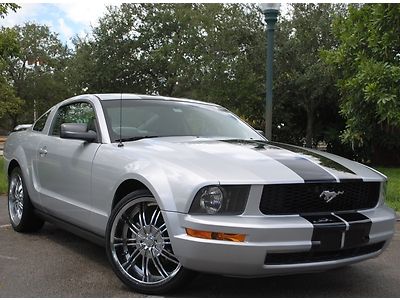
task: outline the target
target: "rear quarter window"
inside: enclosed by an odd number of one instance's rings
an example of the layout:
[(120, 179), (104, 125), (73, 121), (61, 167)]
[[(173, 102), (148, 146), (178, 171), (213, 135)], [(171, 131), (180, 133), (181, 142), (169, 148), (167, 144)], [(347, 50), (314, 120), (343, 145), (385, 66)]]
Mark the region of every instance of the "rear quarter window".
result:
[(50, 112), (51, 111), (47, 112), (43, 115), (34, 123), (33, 130), (35, 131), (42, 132), (45, 126), (47, 120), (50, 113)]

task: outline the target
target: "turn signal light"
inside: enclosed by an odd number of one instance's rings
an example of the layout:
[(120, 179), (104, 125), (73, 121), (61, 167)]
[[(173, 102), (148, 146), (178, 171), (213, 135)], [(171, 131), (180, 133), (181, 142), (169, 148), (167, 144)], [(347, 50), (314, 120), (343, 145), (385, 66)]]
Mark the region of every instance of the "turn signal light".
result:
[(226, 233), (212, 232), (197, 230), (186, 228), (186, 233), (190, 236), (198, 238), (227, 241), (236, 242), (244, 242), (245, 238), (245, 234), (234, 234)]

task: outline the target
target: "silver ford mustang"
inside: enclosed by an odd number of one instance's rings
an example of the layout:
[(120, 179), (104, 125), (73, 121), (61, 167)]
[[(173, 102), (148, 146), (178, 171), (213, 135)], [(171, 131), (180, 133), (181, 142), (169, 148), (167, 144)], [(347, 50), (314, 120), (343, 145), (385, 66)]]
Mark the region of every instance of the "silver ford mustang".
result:
[(7, 140), (4, 153), (9, 181), (8, 207), (12, 227), (19, 232), (39, 230), (45, 220), (104, 245), (112, 267), (118, 277), (127, 285), (140, 292), (156, 294), (165, 293), (183, 284), (197, 271), (234, 276), (252, 277), (326, 270), (376, 257), (388, 246), (394, 231), (394, 212), (384, 205), (386, 176), (368, 167), (328, 153), (269, 141), (229, 111), (218, 105), (185, 99), (127, 94), (78, 95), (52, 107), (28, 129), (12, 133)]

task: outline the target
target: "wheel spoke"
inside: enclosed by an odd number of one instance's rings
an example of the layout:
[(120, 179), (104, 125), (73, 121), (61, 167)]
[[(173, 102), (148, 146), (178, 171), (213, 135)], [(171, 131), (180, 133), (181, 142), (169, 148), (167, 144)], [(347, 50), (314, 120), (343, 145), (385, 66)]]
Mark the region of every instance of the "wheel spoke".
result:
[(148, 263), (149, 265), (149, 258), (147, 256), (143, 255), (142, 258), (142, 269), (143, 275), (142, 280), (146, 282), (148, 282), (150, 281), (149, 270)]
[(11, 219), (15, 224), (19, 224), (21, 221), (23, 213), (23, 209), (24, 205), (23, 204), (24, 190), (22, 177), (18, 174), (14, 174), (16, 175), (13, 175), (10, 181), (8, 200), (9, 204), (9, 211)]
[(136, 238), (130, 238), (126, 239), (124, 238), (114, 237), (114, 242), (121, 243), (126, 242), (124, 243), (129, 242), (136, 242)]
[(19, 197), (21, 193), (22, 195), (23, 189), (22, 180), (20, 176), (17, 177), (16, 189), (15, 189), (17, 194), (18, 194)]
[(177, 274), (182, 266), (173, 253), (171, 246), (171, 240), (168, 235), (167, 226), (163, 218), (162, 212), (155, 200), (143, 196), (143, 200), (136, 198), (122, 206), (117, 214), (118, 218), (114, 219), (110, 234), (111, 240), (109, 245), (113, 258), (119, 267), (119, 271), (129, 279), (148, 286), (164, 282)]
[(147, 225), (146, 222), (145, 212), (144, 203), (142, 203), (140, 207), (139, 218), (139, 223), (141, 227), (145, 227)]
[(160, 275), (164, 278), (168, 277), (168, 273), (165, 269), (157, 256), (155, 257), (151, 252), (151, 256), (153, 264), (157, 270)]
[(143, 248), (142, 246), (141, 248), (135, 249), (135, 250), (130, 256), (126, 262), (122, 264), (122, 266), (127, 272), (130, 269), (138, 257), (141, 255), (140, 252)]
[(121, 219), (129, 228), (135, 235), (138, 235), (139, 231), (140, 231), (131, 221), (124, 213), (121, 217)]
[(119, 243), (114, 243), (113, 245), (114, 247), (129, 246), (133, 246), (137, 245), (136, 242), (130, 243), (126, 243), (123, 242)]
[(159, 230), (160, 234), (162, 234), (166, 231), (167, 227), (166, 229), (166, 225), (164, 222), (158, 229), (158, 232)]
[(156, 225), (156, 224), (161, 213), (160, 209), (158, 207), (154, 212), (152, 216), (149, 224), (152, 225)]
[(166, 245), (170, 245), (171, 243), (169, 236), (163, 236), (162, 239), (162, 241), (156, 243), (159, 244)]
[(157, 242), (157, 244), (167, 245), (171, 245), (171, 242), (169, 241), (165, 242), (167, 241), (162, 241), (164, 242)]
[(120, 243), (124, 241), (124, 239), (123, 238), (115, 237), (114, 236), (113, 242), (116, 243), (114, 242)]
[(163, 250), (162, 248), (161, 254), (160, 252), (161, 256), (162, 256), (168, 260), (176, 264), (179, 264), (179, 262), (173, 254), (168, 251), (164, 248)]

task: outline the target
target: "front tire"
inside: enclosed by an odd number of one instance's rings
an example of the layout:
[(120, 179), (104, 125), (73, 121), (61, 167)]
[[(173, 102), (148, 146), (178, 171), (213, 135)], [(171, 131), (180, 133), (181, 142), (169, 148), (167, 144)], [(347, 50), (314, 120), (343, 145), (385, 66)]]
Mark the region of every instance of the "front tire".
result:
[(33, 232), (37, 231), (41, 229), (44, 223), (44, 221), (38, 218), (34, 213), (34, 209), (30, 199), (28, 193), (23, 177), (20, 167), (15, 167), (12, 171), (9, 177), (8, 204), (8, 209), (10, 221), (12, 226), (15, 231), (20, 232)]
[(125, 284), (139, 292), (149, 294), (162, 294), (170, 292), (179, 287), (191, 278), (192, 272), (184, 268), (175, 256), (173, 252), (165, 221), (164, 220), (161, 211), (154, 198), (148, 190), (139, 190), (131, 193), (124, 197), (116, 206), (113, 210), (109, 219), (106, 232), (106, 252), (115, 273)]

